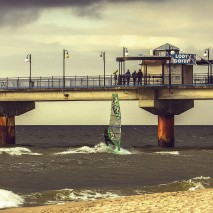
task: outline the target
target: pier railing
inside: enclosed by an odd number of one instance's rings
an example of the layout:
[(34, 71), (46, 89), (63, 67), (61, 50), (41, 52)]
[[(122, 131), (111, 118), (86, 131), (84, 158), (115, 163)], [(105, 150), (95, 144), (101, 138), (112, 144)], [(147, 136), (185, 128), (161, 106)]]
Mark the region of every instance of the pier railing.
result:
[[(0, 90), (15, 89), (40, 89), (75, 88), (86, 88), (105, 87), (128, 86), (142, 86), (169, 85), (169, 76), (167, 75), (161, 76), (163, 75), (151, 75), (143, 76), (141, 82), (137, 79), (135, 80), (131, 77), (129, 81), (124, 77), (119, 77), (118, 75), (116, 79), (114, 75), (101, 76), (103, 75), (96, 76), (66, 76), (65, 79), (61, 76), (41, 77), (34, 77), (30, 79), (25, 77), (19, 78), (21, 77), (15, 78), (0, 78)], [(207, 74), (194, 74), (193, 81), (192, 85), (202, 84), (207, 85), (211, 83), (213, 84)], [(171, 84), (182, 84), (182, 75), (171, 75)]]

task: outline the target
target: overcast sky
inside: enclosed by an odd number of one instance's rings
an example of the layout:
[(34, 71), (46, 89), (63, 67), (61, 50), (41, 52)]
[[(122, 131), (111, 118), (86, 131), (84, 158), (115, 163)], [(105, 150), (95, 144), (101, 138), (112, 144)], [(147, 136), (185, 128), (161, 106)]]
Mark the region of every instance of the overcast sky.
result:
[[(213, 1), (208, 0), (97, 0), (21, 0), (17, 1), (3, 0), (0, 7), (0, 41), (1, 45), (0, 56), (0, 67), (1, 77), (29, 77), (29, 64), (24, 61), (27, 54), (32, 53), (32, 76), (62, 76), (62, 49), (68, 49), (70, 57), (66, 62), (66, 76), (83, 75), (96, 75), (103, 74), (103, 62), (99, 55), (101, 51), (106, 51), (106, 74), (110, 74), (119, 67), (114, 58), (122, 55), (123, 47), (127, 47), (130, 55), (148, 54), (150, 49), (160, 46), (165, 43), (170, 43), (180, 48), (187, 53), (194, 53), (202, 55), (206, 48), (212, 48), (213, 35), (213, 15), (212, 11)], [(36, 109), (30, 112), (16, 118), (16, 124), (107, 124), (109, 120), (110, 102), (71, 102), (65, 103), (36, 103)], [(137, 107), (137, 102), (121, 102), (123, 120), (123, 124), (157, 124), (157, 117)], [(176, 117), (176, 124), (213, 124), (212, 120), (205, 111), (213, 107), (212, 101), (195, 102), (195, 109)], [(138, 64), (126, 64), (126, 68), (138, 68)], [(197, 116), (197, 111), (204, 118)]]

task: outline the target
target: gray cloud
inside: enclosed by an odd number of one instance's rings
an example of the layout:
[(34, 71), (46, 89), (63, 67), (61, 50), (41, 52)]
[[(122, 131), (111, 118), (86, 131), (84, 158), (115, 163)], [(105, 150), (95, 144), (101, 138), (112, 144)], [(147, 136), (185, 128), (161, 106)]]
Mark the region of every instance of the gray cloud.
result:
[(27, 23), (37, 20), (37, 18), (39, 17), (40, 11), (37, 9), (29, 10), (17, 9), (13, 9), (7, 10), (5, 11), (2, 7), (0, 10), (0, 25), (3, 26), (19, 26), (24, 25)]
[(56, 7), (67, 7), (71, 6), (78, 7), (83, 7), (95, 4), (110, 3), (121, 3), (142, 2), (151, 2), (149, 3), (155, 2), (159, 2), (168, 1), (170, 0), (115, 0), (117, 1), (113, 0), (20, 0), (16, 1), (12, 0), (1, 0), (1, 7), (18, 8), (40, 7), (44, 8), (45, 7), (49, 8)]
[(112, 0), (20, 0), (16, 1), (12, 0), (1, 0), (0, 13), (0, 26), (20, 26), (36, 20), (38, 19), (41, 12), (46, 9), (63, 8), (71, 8), (75, 15), (86, 17), (100, 18), (100, 12), (104, 4), (111, 3), (115, 4), (122, 3), (144, 2), (149, 3), (158, 3), (166, 1), (170, 1), (168, 0)]

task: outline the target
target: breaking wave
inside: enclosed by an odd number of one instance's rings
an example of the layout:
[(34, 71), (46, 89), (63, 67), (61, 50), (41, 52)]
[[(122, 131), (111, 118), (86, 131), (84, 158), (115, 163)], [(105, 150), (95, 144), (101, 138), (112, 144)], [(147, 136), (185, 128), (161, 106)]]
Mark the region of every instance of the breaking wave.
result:
[(35, 204), (40, 205), (56, 204), (68, 202), (88, 201), (106, 198), (114, 198), (123, 196), (136, 195), (142, 195), (147, 194), (167, 192), (188, 191), (192, 191), (202, 189), (207, 189), (213, 187), (213, 179), (210, 177), (204, 177), (197, 177), (187, 180), (177, 181), (170, 183), (151, 186), (143, 186), (135, 188), (133, 187), (129, 188), (117, 189), (118, 188), (108, 190), (106, 189), (69, 189), (55, 190), (39, 192), (30, 194), (23, 196), (25, 200), (25, 204), (28, 206), (35, 206)]
[(211, 177), (207, 177), (199, 176), (201, 177), (196, 177), (188, 180), (176, 181), (171, 183), (156, 185), (158, 186), (152, 186), (146, 187), (145, 185), (142, 189), (136, 190), (134, 191), (138, 194), (155, 193), (169, 192), (182, 191), (192, 191), (196, 190), (203, 189), (213, 188), (213, 180)]
[(78, 201), (88, 201), (100, 199), (105, 198), (114, 198), (119, 197), (119, 195), (109, 191), (91, 190), (84, 189), (79, 190), (75, 189), (64, 189), (60, 190), (56, 190), (40, 192), (35, 193), (27, 195), (25, 195), (25, 200), (29, 203), (27, 204), (32, 204), (39, 203), (44, 205), (53, 204), (63, 203), (73, 201), (77, 202)]
[(88, 154), (95, 153), (107, 153), (124, 154), (122, 155), (128, 154), (132, 154), (129, 151), (122, 148), (121, 149), (120, 151), (116, 150), (115, 151), (113, 150), (109, 147), (104, 144), (106, 143), (101, 142), (100, 143), (94, 146), (95, 147), (82, 146), (84, 147), (74, 148), (70, 148), (67, 150), (62, 152), (54, 153), (57, 155), (75, 154), (78, 153)]
[(157, 151), (159, 152), (155, 152), (153, 153), (164, 155), (180, 155), (179, 151)]
[(20, 155), (18, 156), (25, 155), (42, 155), (39, 153), (33, 153), (30, 149), (22, 147), (14, 147), (12, 148), (0, 148), (0, 154), (4, 154), (15, 155)]
[(188, 180), (176, 181), (171, 183), (155, 185), (156, 186), (143, 186), (135, 188), (133, 187), (129, 188), (117, 189), (118, 188), (112, 189), (70, 189), (52, 190), (46, 191), (27, 194), (21, 196), (17, 195), (10, 191), (0, 190), (0, 208), (6, 208), (22, 206), (33, 206), (42, 205), (57, 204), (69, 202), (89, 201), (107, 198), (115, 198), (123, 196), (136, 195), (142, 195), (147, 194), (167, 192), (188, 191), (192, 191), (202, 189), (207, 189), (213, 187), (213, 179), (210, 177), (204, 177), (196, 177)]
[(11, 191), (3, 190), (5, 189), (0, 189), (0, 209), (5, 208), (17, 207), (23, 204), (24, 203), (24, 199), (20, 196), (16, 194)]

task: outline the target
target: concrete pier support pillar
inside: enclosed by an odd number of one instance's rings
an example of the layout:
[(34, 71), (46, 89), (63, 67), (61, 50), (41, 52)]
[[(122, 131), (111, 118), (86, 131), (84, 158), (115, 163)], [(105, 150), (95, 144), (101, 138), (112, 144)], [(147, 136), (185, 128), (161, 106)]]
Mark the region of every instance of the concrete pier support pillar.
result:
[(174, 115), (159, 115), (158, 118), (158, 146), (163, 147), (174, 147)]
[(150, 91), (142, 90), (141, 94), (141, 98), (139, 101), (139, 107), (140, 107), (149, 112), (153, 114), (158, 116), (158, 146), (167, 148), (172, 147), (174, 147), (174, 140), (175, 142), (174, 133), (174, 115), (178, 115), (194, 107), (194, 100), (179, 100), (174, 99), (168, 100), (158, 100), (157, 98), (159, 94), (156, 90)]
[(0, 116), (0, 146), (4, 146), (8, 145), (15, 144), (15, 116)]
[(0, 146), (13, 145), (15, 144), (15, 116), (18, 116), (27, 112), (35, 108), (35, 102), (29, 101), (19, 101), (21, 102), (15, 101), (0, 101)]

